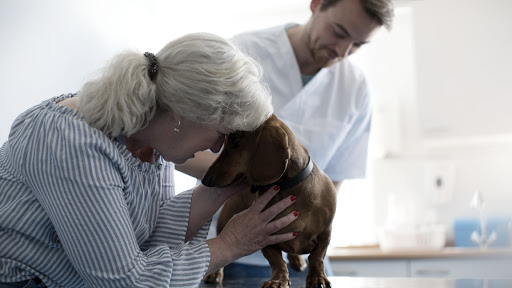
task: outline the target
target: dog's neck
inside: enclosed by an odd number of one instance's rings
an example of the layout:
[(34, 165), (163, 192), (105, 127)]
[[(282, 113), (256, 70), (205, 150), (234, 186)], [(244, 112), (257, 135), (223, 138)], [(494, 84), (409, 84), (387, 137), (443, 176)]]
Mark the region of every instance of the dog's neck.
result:
[(307, 153), (307, 150), (302, 147), (301, 146), (302, 150), (293, 150), (296, 151), (305, 151), (304, 155), (299, 153), (292, 153), (292, 157), (288, 160), (287, 169), (283, 174), (280, 179), (273, 183), (258, 186), (254, 185), (251, 186), (251, 192), (254, 193), (258, 191), (262, 192), (265, 191), (274, 185), (279, 185), (282, 191), (293, 187), (301, 182), (310, 175), (313, 169), (314, 164)]
[(309, 162), (309, 155), (306, 149), (302, 147), (298, 147), (298, 149), (294, 149), (288, 162), (286, 171), (283, 174), (279, 181), (290, 179), (297, 176), (302, 171), (306, 168)]

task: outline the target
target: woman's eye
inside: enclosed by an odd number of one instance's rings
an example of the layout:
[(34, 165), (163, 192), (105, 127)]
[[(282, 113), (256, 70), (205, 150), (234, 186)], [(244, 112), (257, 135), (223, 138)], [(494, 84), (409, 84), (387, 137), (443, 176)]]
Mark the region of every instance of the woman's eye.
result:
[(228, 143), (230, 147), (231, 148), (235, 148), (239, 147), (240, 142), (240, 138), (231, 138)]

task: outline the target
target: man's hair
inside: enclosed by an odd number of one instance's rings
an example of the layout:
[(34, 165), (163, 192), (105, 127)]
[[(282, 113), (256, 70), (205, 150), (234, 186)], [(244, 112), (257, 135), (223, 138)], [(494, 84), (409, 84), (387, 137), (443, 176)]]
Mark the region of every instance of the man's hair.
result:
[[(387, 29), (391, 29), (393, 19), (394, 15), (394, 6), (392, 0), (359, 0), (365, 11), (368, 15), (380, 25), (386, 27)], [(343, 0), (322, 0), (320, 10), (323, 11)]]

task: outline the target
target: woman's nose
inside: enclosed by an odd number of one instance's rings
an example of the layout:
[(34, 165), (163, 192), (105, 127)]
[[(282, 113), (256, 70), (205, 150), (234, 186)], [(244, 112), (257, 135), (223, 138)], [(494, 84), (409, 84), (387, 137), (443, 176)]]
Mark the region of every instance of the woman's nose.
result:
[(210, 149), (213, 153), (218, 153), (221, 149), (223, 145), (225, 137), (224, 139), (224, 137), (220, 137)]

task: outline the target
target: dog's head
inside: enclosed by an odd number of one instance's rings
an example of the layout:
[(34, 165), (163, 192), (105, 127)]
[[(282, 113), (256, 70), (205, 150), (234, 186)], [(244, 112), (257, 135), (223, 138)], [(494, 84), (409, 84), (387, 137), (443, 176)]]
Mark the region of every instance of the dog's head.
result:
[(242, 181), (246, 181), (250, 184), (259, 185), (263, 185), (275, 182), (281, 177), (286, 170), (291, 154), (290, 148), (288, 144), (291, 133), (287, 126), (274, 115), (273, 115), (257, 129), (251, 132), (243, 131), (239, 131), (229, 134), (224, 143), (223, 149), (219, 156), (211, 166), (203, 177), (202, 182), (205, 186), (214, 187), (222, 187)]

